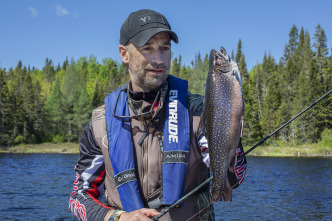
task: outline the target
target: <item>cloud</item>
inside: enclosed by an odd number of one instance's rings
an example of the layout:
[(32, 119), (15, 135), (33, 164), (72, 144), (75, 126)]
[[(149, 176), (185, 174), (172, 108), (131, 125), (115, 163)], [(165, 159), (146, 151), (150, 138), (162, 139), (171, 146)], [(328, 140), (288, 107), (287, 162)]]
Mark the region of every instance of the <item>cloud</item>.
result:
[(29, 7), (28, 10), (30, 11), (31, 15), (31, 17), (35, 17), (39, 14), (38, 13), (37, 9), (33, 7)]
[(57, 16), (64, 16), (69, 15), (69, 14), (68, 10), (59, 5), (57, 5), (56, 8), (56, 12)]

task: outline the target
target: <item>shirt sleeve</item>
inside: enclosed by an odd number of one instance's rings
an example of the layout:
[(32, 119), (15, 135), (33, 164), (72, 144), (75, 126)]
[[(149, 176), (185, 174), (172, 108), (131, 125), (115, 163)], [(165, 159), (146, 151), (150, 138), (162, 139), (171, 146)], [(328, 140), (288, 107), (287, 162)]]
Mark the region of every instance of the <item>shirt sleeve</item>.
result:
[(76, 172), (76, 178), (74, 182), (73, 190), (69, 200), (69, 208), (78, 219), (83, 221), (92, 220), (103, 220), (106, 214), (110, 209), (114, 209), (103, 204), (100, 200), (104, 191), (105, 169), (103, 156), (101, 150), (96, 142), (94, 137), (90, 120), (84, 130), (79, 144), (80, 152), (80, 158), (74, 169)]
[(242, 143), (240, 140), (239, 146), (236, 151), (237, 158), (236, 159), (237, 161), (235, 166), (234, 173), (228, 171), (228, 175), (230, 182), (231, 185), (233, 189), (237, 188), (243, 181), (246, 175), (247, 163), (246, 157), (245, 157), (243, 148)]

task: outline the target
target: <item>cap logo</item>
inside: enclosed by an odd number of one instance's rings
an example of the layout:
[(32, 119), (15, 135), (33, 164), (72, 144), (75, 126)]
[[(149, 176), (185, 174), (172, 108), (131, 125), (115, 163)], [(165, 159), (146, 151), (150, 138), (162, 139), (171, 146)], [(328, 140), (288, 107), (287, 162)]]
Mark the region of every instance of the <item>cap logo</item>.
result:
[(161, 15), (155, 14), (151, 14), (152, 13), (148, 14), (145, 14), (137, 17), (138, 20), (141, 25), (141, 26), (151, 23), (159, 23), (164, 24), (166, 25), (164, 20)]

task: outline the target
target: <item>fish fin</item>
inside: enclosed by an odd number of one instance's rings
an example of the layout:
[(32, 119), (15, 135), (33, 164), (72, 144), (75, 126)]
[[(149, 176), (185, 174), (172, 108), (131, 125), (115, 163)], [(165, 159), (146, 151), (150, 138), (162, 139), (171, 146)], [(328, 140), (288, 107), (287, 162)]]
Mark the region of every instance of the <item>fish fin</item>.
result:
[(240, 138), (244, 137), (243, 136), (243, 131), (244, 123), (244, 119), (241, 119), (241, 125), (240, 134)]

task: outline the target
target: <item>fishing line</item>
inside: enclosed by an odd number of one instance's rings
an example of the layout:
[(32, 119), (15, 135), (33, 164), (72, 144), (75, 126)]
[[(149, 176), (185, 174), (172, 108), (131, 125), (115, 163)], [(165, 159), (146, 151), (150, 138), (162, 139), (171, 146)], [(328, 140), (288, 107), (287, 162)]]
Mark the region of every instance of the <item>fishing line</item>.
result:
[(192, 219), (196, 216), (198, 215), (203, 211), (209, 207), (214, 203), (210, 201), (210, 204), (205, 207), (202, 209), (197, 213), (185, 221), (188, 221)]
[[(192, 219), (196, 216), (198, 215), (203, 211), (212, 205), (213, 203), (214, 202), (210, 201), (210, 204), (205, 207), (198, 212), (194, 215), (185, 221), (188, 221)], [(235, 183), (232, 187), (232, 189), (237, 185), (239, 185), (237, 184), (241, 181), (237, 181), (236, 184)], [(212, 176), (208, 179), (212, 179), (214, 177)], [(210, 198), (211, 200), (211, 197)]]
[(319, 116), (317, 115), (319, 115), (327, 109), (332, 103), (331, 103), (328, 105), (322, 110), (311, 119), (308, 121), (294, 132), (283, 140), (280, 144), (284, 143), (285, 141), (286, 140), (292, 136), (308, 124), (313, 120)]

